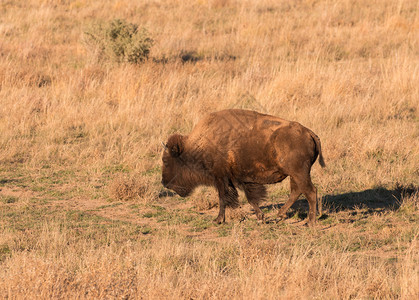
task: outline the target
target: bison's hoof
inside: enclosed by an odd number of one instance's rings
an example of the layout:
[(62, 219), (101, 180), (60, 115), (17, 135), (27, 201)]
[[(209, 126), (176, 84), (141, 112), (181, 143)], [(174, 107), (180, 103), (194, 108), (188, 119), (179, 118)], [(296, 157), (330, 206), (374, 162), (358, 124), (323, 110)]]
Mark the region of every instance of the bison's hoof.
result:
[(306, 224), (306, 226), (313, 228), (315, 227), (315, 222), (313, 221), (308, 221)]
[(220, 217), (218, 217), (212, 221), (216, 224), (221, 224), (225, 222), (224, 218)]
[(277, 218), (281, 221), (286, 219), (287, 217), (285, 213), (278, 213)]
[(264, 214), (262, 213), (258, 215), (257, 216), (257, 222), (258, 224), (262, 224), (266, 222), (265, 221)]

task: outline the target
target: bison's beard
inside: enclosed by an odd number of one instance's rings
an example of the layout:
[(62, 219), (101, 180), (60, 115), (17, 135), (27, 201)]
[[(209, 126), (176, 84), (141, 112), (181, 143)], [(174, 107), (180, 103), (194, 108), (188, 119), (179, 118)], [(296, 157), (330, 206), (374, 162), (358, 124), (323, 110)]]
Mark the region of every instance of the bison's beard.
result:
[(165, 187), (176, 192), (176, 193), (182, 197), (186, 197), (190, 195), (193, 189), (184, 186), (176, 185), (178, 184), (169, 183), (165, 183), (163, 180), (162, 182), (164, 186)]
[(190, 195), (190, 191), (176, 191), (177, 194), (179, 194), (179, 196), (184, 197), (186, 197)]
[(192, 191), (192, 190), (182, 187), (178, 186), (177, 186), (168, 186), (168, 188), (174, 190), (178, 195), (182, 197), (186, 197), (190, 195)]
[(164, 170), (162, 175), (163, 179), (162, 182), (164, 186), (174, 191), (182, 197), (186, 197), (190, 195), (197, 186), (202, 185), (213, 185), (213, 181), (211, 177), (207, 173), (194, 170), (192, 168), (182, 169), (169, 181), (165, 175)]
[(174, 191), (182, 197), (186, 197), (191, 194), (192, 190), (192, 189), (178, 185), (171, 183), (166, 183), (163, 179), (162, 182), (163, 186), (169, 189)]

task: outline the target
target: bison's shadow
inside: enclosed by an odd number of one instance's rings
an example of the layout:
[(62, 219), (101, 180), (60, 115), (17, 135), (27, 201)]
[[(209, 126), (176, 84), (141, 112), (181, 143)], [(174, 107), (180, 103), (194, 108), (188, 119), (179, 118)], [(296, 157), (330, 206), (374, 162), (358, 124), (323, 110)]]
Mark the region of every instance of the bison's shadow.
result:
[[(329, 213), (333, 213), (345, 210), (348, 211), (355, 211), (359, 209), (364, 209), (364, 214), (370, 214), (378, 212), (382, 212), (392, 210), (397, 210), (401, 205), (403, 196), (409, 196), (418, 191), (419, 187), (415, 186), (396, 186), (396, 188), (391, 190), (382, 187), (378, 187), (373, 189), (369, 189), (359, 192), (351, 192), (333, 195), (326, 195), (322, 197), (322, 212), (325, 218)], [(307, 201), (302, 196), (291, 208), (287, 213), (288, 218), (292, 216), (298, 211), (299, 217), (303, 218), (307, 217), (308, 207)], [(278, 209), (284, 204), (273, 204), (271, 205), (263, 206), (260, 208), (269, 210)]]

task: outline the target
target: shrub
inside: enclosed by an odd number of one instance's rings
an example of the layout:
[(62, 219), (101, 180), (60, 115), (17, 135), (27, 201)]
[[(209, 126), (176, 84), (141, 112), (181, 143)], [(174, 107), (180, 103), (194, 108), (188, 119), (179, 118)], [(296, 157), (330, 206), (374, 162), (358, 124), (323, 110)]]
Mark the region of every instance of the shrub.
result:
[(101, 23), (94, 24), (84, 32), (84, 40), (86, 47), (100, 59), (104, 57), (111, 59), (117, 62), (125, 62), (137, 64), (141, 63), (147, 59), (154, 41), (149, 35), (148, 31), (143, 27), (139, 28), (136, 24), (129, 23), (124, 20), (116, 19), (107, 24)]

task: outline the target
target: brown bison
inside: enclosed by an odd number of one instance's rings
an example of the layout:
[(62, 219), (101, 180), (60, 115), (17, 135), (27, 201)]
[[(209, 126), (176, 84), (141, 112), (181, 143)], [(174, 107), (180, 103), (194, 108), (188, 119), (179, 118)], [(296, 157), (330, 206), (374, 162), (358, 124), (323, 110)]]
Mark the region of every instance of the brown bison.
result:
[(246, 110), (230, 109), (209, 114), (199, 122), (188, 136), (177, 134), (171, 135), (166, 143), (163, 155), (162, 184), (166, 187), (173, 190), (183, 197), (189, 195), (197, 186), (202, 185), (214, 186), (218, 190), (219, 198), (219, 215), (214, 221), (218, 223), (225, 222), (225, 207), (235, 208), (239, 206), (237, 188), (243, 189), (247, 199), (255, 211), (258, 220), (263, 220), (264, 216), (259, 207), (259, 202), (266, 197), (266, 189), (264, 185), (277, 183), (290, 176), (291, 193), (288, 201), (279, 209), (278, 217), (285, 218), (286, 212), (301, 194), (305, 195), (309, 204), (309, 225), (314, 225), (316, 214), (317, 192), (311, 181), (310, 174), (311, 168), (319, 155), (320, 166), (325, 167), (319, 138), (309, 129), (296, 122), (288, 121), (277, 117)]

